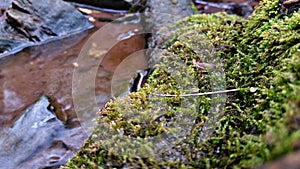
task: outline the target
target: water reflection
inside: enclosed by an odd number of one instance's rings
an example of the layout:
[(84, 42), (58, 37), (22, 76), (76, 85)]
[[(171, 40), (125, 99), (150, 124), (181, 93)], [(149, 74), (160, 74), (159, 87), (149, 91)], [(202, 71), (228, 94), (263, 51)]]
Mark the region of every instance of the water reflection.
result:
[[(4, 108), (4, 112), (11, 112), (16, 111), (16, 108), (24, 106), (24, 105), (21, 100), (15, 92), (10, 90), (5, 87), (6, 88), (3, 92), (4, 98), (3, 97)], [(6, 86), (5, 83), (4, 86)]]

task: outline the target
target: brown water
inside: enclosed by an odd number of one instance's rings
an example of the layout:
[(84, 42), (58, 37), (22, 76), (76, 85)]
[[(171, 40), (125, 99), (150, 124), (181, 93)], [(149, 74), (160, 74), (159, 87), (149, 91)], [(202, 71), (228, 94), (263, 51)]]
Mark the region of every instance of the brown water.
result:
[[(61, 40), (51, 42), (43, 45), (28, 48), (17, 54), (0, 59), (0, 126), (3, 130), (12, 127), (19, 117), (24, 113), (25, 109), (31, 105), (39, 98), (44, 95), (48, 97), (56, 116), (58, 117), (65, 127), (59, 129), (59, 136), (54, 136), (33, 154), (20, 153), (18, 156), (23, 156), (27, 160), (16, 165), (19, 167), (34, 168), (53, 166), (63, 163), (59, 160), (63, 157), (64, 161), (80, 148), (84, 140), (87, 136), (82, 130), (73, 106), (72, 93), (72, 78), (74, 69), (77, 65), (77, 58), (82, 48), (91, 35), (108, 22), (98, 22), (99, 18), (116, 18), (122, 16), (122, 14), (114, 14), (97, 11), (91, 13), (94, 19), (90, 19), (95, 24), (95, 29)], [(118, 42), (105, 56), (98, 70), (96, 80), (96, 87), (95, 89), (96, 95), (101, 97), (98, 102), (100, 108), (104, 106), (111, 96), (111, 80), (114, 72), (123, 59), (138, 50), (144, 49), (145, 43), (143, 35), (136, 35)], [(107, 34), (117, 34), (119, 26), (133, 26), (129, 24), (125, 25), (121, 23), (112, 23), (114, 29), (110, 30)], [(4, 165), (0, 164), (0, 168), (8, 168)], [(46, 133), (41, 133), (40, 137), (44, 137)], [(15, 157), (11, 156), (6, 158), (10, 160)], [(52, 157), (51, 153), (55, 154), (59, 154)], [(140, 52), (141, 57), (146, 57)]]

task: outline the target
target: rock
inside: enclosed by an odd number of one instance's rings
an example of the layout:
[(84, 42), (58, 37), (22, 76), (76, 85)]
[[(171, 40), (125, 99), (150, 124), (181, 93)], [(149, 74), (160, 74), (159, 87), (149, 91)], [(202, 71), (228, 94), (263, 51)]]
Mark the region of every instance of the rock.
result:
[[(160, 58), (160, 53), (156, 51), (152, 50), (153, 49), (161, 48), (162, 44), (166, 42), (172, 35), (173, 37), (172, 32), (170, 29), (166, 29), (166, 27), (169, 27), (174, 26), (174, 23), (194, 13), (191, 7), (192, 1), (190, 0), (181, 0), (173, 1), (169, 0), (165, 1), (155, 0), (149, 0), (148, 2), (147, 0), (147, 5), (150, 9), (151, 13), (151, 15), (147, 21), (146, 20), (146, 25), (150, 27), (148, 31), (148, 32), (152, 32), (152, 36), (148, 40), (149, 52), (148, 50), (149, 60), (149, 64), (151, 68), (156, 61)], [(168, 31), (163, 31), (163, 30), (167, 30)]]
[(286, 155), (283, 157), (273, 162), (270, 162), (258, 168), (259, 169), (291, 169), (299, 169), (300, 167), (300, 163), (299, 158), (300, 152), (299, 150), (291, 154)]
[(16, 120), (13, 126), (9, 128), (2, 128), (0, 132), (1, 133), (0, 142), (0, 158), (1, 168), (5, 166), (5, 168), (29, 168), (34, 169), (58, 166), (66, 163), (76, 150), (78, 150), (86, 137), (83, 130), (79, 127), (71, 129), (66, 129), (65, 125), (58, 119), (57, 115), (50, 111), (52, 106), (47, 97), (42, 96), (38, 101), (25, 110), (23, 114)]
[(300, 7), (300, 1), (298, 0), (281, 0), (282, 5), (281, 8), (281, 13), (284, 14), (290, 15), (293, 14), (293, 13), (298, 11)]
[(0, 21), (4, 19), (5, 17), (6, 10), (9, 6), (11, 4), (11, 0), (1, 0), (0, 3), (1, 1), (0, 6)]
[(5, 19), (0, 20), (0, 57), (6, 55), (17, 52), (21, 50), (26, 47), (42, 43), (47, 41), (65, 37), (88, 29), (92, 27), (92, 24), (78, 11), (74, 7), (67, 3), (60, 0), (44, 0), (46, 1), (30, 0), (26, 1), (20, 0), (13, 0), (9, 6), (10, 2), (6, 0), (6, 6), (1, 8), (2, 17)]
[(93, 6), (103, 8), (119, 10), (129, 10), (131, 7), (132, 6), (130, 2), (125, 0), (93, 0), (67, 0), (67, 1), (79, 3)]
[[(23, 161), (27, 159), (42, 146), (46, 142), (48, 142), (51, 138), (51, 134), (54, 134), (57, 129), (63, 127), (63, 123), (58, 120), (54, 114), (47, 109), (50, 103), (46, 97), (41, 97), (37, 102), (26, 110), (22, 116), (16, 121), (12, 127), (7, 129), (4, 134), (2, 134), (0, 141), (1, 144), (0, 149), (0, 161), (2, 166), (6, 166), (8, 168), (14, 168), (20, 164)], [(25, 151), (27, 153), (21, 156), (15, 154), (21, 154)]]

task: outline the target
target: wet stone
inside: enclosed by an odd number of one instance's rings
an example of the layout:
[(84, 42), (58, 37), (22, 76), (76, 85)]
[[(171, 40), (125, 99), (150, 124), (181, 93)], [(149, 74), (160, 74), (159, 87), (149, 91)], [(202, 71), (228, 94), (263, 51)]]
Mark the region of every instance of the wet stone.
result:
[(132, 6), (131, 3), (125, 0), (97, 0), (99, 1), (91, 0), (67, 0), (67, 1), (79, 3), (89, 5), (96, 7), (111, 9), (120, 10), (129, 10), (131, 7)]
[(74, 151), (78, 150), (86, 137), (81, 128), (65, 129), (65, 125), (60, 121), (55, 113), (49, 110), (51, 104), (46, 96), (42, 96), (38, 101), (24, 111), (24, 112), (15, 122), (12, 127), (6, 128), (2, 128), (0, 142), (0, 160), (1, 166), (5, 166), (5, 168), (40, 168), (41, 164), (45, 167), (50, 167), (62, 165), (71, 157)]
[(288, 15), (294, 14), (293, 13), (298, 11), (300, 7), (300, 0), (281, 0), (282, 5), (281, 8), (281, 13)]
[(8, 54), (17, 52), (26, 47), (42, 43), (46, 41), (60, 38), (68, 36), (88, 29), (92, 27), (92, 24), (78, 11), (74, 7), (67, 3), (60, 0), (43, 0), (45, 1), (33, 0), (24, 1), (18, 0), (13, 0), (11, 3), (7, 1), (8, 3), (3, 7), (0, 6), (2, 16), (2, 20), (0, 17), (0, 57)]
[[(50, 139), (52, 139), (50, 133), (55, 133), (58, 129), (63, 127), (63, 124), (57, 119), (55, 115), (47, 109), (50, 103), (47, 98), (43, 96), (34, 104), (26, 110), (22, 116), (14, 123), (12, 127), (6, 129), (1, 131), (2, 132), (0, 140), (0, 162), (2, 166), (6, 166), (6, 168), (15, 168), (25, 160), (30, 160), (29, 158), (41, 147)], [(16, 154), (24, 154), (21, 156)], [(23, 153), (26, 152), (26, 155)]]

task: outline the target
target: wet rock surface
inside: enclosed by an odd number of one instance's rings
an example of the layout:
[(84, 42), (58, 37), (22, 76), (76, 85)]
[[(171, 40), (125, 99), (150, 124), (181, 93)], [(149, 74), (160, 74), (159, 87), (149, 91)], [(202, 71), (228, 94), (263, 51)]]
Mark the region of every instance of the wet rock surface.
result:
[(7, 8), (8, 8), (11, 3), (11, 0), (1, 0), (0, 3), (0, 21), (4, 20), (6, 13)]
[[(72, 153), (75, 149), (79, 149), (81, 145), (86, 137), (79, 129), (65, 130), (65, 126), (62, 121), (58, 119), (57, 115), (49, 109), (52, 106), (47, 97), (42, 96), (38, 101), (24, 111), (22, 115), (17, 120), (12, 127), (2, 131), (0, 142), (0, 150), (1, 148), (0, 156), (1, 168), (39, 168), (41, 161), (47, 167), (60, 165), (66, 162), (71, 157)], [(25, 153), (28, 155), (19, 155)], [(52, 144), (48, 145), (50, 141)]]
[(157, 0), (151, 0), (147, 1), (147, 5), (150, 9), (148, 10), (151, 11), (151, 15), (148, 20), (145, 21), (148, 26), (147, 28), (148, 32), (152, 32), (152, 36), (148, 40), (148, 48), (150, 49), (148, 53), (149, 59), (149, 64), (151, 68), (160, 57), (160, 52), (156, 50), (161, 48), (162, 44), (168, 40), (173, 34), (170, 28), (175, 23), (181, 19), (193, 14), (194, 12), (191, 7), (192, 1), (190, 0), (176, 0), (178, 1), (168, 0), (163, 1)]
[(60, 0), (56, 0), (52, 1), (48, 0), (44, 1), (33, 0), (25, 1), (18, 0), (14, 0), (11, 2), (7, 1), (6, 5), (1, 9), (2, 19), (0, 19), (0, 57), (8, 54), (17, 52), (26, 47), (42, 43), (43, 42), (68, 36), (88, 29), (92, 27), (92, 26), (84, 16), (72, 6)]
[(300, 167), (300, 163), (299, 159), (300, 155), (300, 151), (299, 150), (291, 154), (285, 156), (272, 163), (270, 163), (270, 162), (258, 168), (259, 169), (299, 169)]
[(281, 0), (282, 6), (281, 5), (282, 9), (281, 7), (281, 13), (285, 15), (291, 15), (293, 13), (298, 11), (300, 7), (300, 1), (298, 0)]
[(96, 7), (104, 8), (108, 9), (123, 10), (129, 10), (132, 6), (132, 5), (129, 1), (123, 0), (91, 0), (66, 0), (66, 1), (79, 3), (88, 5)]

